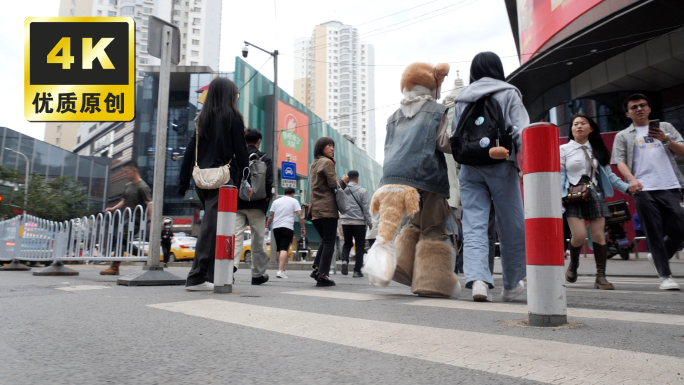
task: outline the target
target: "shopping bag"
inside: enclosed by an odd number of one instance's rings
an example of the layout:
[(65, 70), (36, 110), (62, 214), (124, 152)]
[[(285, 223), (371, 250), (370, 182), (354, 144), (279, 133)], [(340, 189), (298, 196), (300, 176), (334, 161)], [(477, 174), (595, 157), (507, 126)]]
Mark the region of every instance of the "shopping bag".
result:
[(377, 237), (376, 241), (368, 252), (366, 258), (362, 271), (368, 275), (370, 283), (375, 286), (386, 287), (393, 278), (397, 263), (396, 256), (396, 251), (393, 243), (384, 243), (383, 237)]

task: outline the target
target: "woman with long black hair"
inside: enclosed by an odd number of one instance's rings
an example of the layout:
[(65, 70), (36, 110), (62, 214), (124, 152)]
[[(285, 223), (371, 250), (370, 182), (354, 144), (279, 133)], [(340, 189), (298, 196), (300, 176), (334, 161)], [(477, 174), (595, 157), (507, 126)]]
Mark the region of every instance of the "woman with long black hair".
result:
[[(179, 193), (184, 196), (189, 187), (192, 167), (195, 158), (200, 169), (217, 168), (230, 163), (230, 185), (240, 186), (239, 170), (244, 170), (249, 164), (247, 147), (244, 135), (244, 120), (237, 106), (239, 91), (235, 83), (226, 78), (218, 77), (210, 83), (205, 102), (196, 122), (196, 134), (187, 145), (180, 174)], [(186, 290), (191, 291), (213, 290), (214, 270), (219, 189), (202, 189), (197, 186), (196, 190), (205, 212), (196, 246), (194, 262), (186, 282)]]
[(566, 281), (573, 283), (577, 281), (577, 269), (579, 265), (579, 256), (587, 235), (585, 220), (589, 222), (597, 272), (594, 287), (605, 290), (613, 290), (614, 286), (606, 280), (605, 274), (607, 259), (607, 247), (604, 234), (605, 218), (611, 216), (605, 198), (613, 196), (613, 188), (625, 193), (630, 186), (613, 173), (609, 165), (610, 155), (606, 146), (601, 137), (599, 127), (590, 117), (577, 113), (573, 117), (568, 143), (560, 146), (562, 197), (567, 200), (569, 186), (586, 185), (590, 191), (590, 199), (565, 204), (565, 213), (572, 235), (569, 247), (570, 253), (570, 261), (566, 274)]
[(335, 249), (335, 241), (339, 216), (335, 195), (338, 183), (343, 190), (348, 182), (347, 174), (338, 180), (335, 170), (336, 162), (334, 156), (334, 139), (327, 137), (319, 138), (314, 147), (314, 161), (310, 166), (309, 181), (311, 188), (310, 202), (312, 213), (312, 222), (320, 237), (321, 241), (315, 259), (311, 276), (317, 281), (317, 286), (334, 286), (335, 282), (329, 279), (330, 266)]
[[(465, 115), (467, 106), (472, 112), (478, 101), (493, 102), (489, 105), (502, 114), (501, 127), (497, 124), (498, 130), (511, 138), (512, 143), (508, 159), (486, 164), (467, 164), (461, 162), (461, 169), (458, 176), (463, 210), (462, 226), (464, 235), (464, 270), (467, 288), (472, 289), (473, 300), (479, 302), (492, 301), (490, 290), (494, 288), (494, 281), (489, 266), (489, 242), (488, 231), (490, 208), (493, 202), (500, 231), (501, 255), (503, 286), (501, 297), (504, 301), (512, 301), (525, 290), (523, 280), (526, 276), (526, 263), (523, 201), (520, 189), (518, 155), (522, 147), (521, 132), (529, 123), (529, 117), (522, 102), (521, 93), (516, 87), (506, 82), (501, 60), (494, 52), (481, 52), (473, 58), (470, 71), (470, 83), (455, 99), (456, 104), (452, 128), (453, 135), (459, 135), (459, 123), (468, 124), (471, 117), (476, 125), (490, 125), (483, 116), (475, 119), (471, 112)], [(477, 138), (480, 147), (486, 148), (497, 141), (486, 137)], [(454, 157), (463, 156), (460, 149), (452, 147)], [(467, 138), (463, 135), (456, 138)]]

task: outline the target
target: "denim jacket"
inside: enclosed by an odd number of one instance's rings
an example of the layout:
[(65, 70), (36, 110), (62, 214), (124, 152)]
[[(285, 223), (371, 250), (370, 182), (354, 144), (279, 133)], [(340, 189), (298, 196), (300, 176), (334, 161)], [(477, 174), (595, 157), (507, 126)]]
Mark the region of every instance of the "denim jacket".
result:
[(406, 118), (399, 108), (388, 120), (385, 147), (385, 155), (383, 167), (383, 176), (380, 182), (381, 186), (387, 184), (404, 184), (420, 189), (444, 195), (449, 197), (449, 185), (446, 161), (443, 153), (436, 148), (437, 132), (447, 107), (434, 101), (427, 101), (416, 115), (411, 118)]
[[(605, 197), (614, 197), (613, 188), (623, 193), (627, 192), (629, 184), (623, 181), (611, 170), (610, 165), (598, 167), (599, 177), (597, 178), (599, 187)], [(562, 189), (561, 194), (563, 198), (567, 196), (570, 183), (567, 174), (566, 166), (561, 166), (561, 187)]]

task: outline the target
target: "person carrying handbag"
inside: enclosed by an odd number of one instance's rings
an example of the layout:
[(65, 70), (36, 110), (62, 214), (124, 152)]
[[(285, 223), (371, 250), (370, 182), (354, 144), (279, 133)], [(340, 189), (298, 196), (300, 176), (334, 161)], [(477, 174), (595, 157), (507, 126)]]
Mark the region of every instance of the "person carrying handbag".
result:
[(349, 183), (347, 187), (344, 191), (348, 198), (351, 204), (348, 211), (341, 215), (341, 220), (344, 238), (344, 243), (342, 255), (342, 262), (341, 271), (343, 276), (348, 274), (349, 255), (354, 243), (356, 246), (355, 253), (354, 278), (363, 277), (361, 270), (363, 266), (363, 258), (365, 253), (366, 225), (373, 228), (372, 219), (370, 213), (370, 202), (367, 191), (362, 187), (358, 185), (359, 173), (355, 169), (348, 172), (349, 178)]
[(614, 286), (605, 277), (607, 261), (607, 247), (604, 234), (605, 218), (612, 216), (604, 198), (613, 196), (613, 188), (626, 193), (629, 186), (613, 173), (609, 164), (610, 155), (600, 135), (599, 127), (592, 119), (584, 115), (578, 114), (573, 117), (568, 143), (560, 146), (561, 174), (561, 183), (563, 202), (566, 209), (565, 213), (572, 235), (569, 247), (570, 253), (570, 260), (565, 277), (567, 282), (576, 283), (580, 252), (587, 236), (585, 221), (589, 221), (597, 272), (594, 287), (603, 290), (613, 290)]
[[(244, 123), (243, 118), (237, 107), (239, 92), (235, 83), (226, 78), (218, 77), (211, 82), (207, 93), (207, 97), (198, 117), (196, 127), (196, 135), (192, 137), (186, 148), (181, 168), (178, 194), (185, 195), (189, 188), (191, 175), (195, 182), (197, 192), (205, 212), (197, 242), (193, 264), (186, 281), (186, 291), (213, 291), (214, 270), (219, 188), (225, 184), (239, 186), (238, 171), (249, 167), (248, 153), (244, 133)], [(253, 195), (251, 188), (247, 196)]]
[(339, 188), (346, 189), (349, 178), (346, 174), (338, 181), (335, 169), (336, 162), (334, 158), (334, 140), (328, 137), (320, 137), (314, 147), (314, 155), (315, 159), (310, 168), (309, 178), (310, 190), (309, 205), (306, 209), (305, 215), (310, 213), (311, 220), (321, 239), (315, 259), (311, 276), (316, 280), (319, 287), (334, 286), (335, 282), (329, 279), (330, 266), (335, 249), (335, 239), (339, 217), (335, 191)]

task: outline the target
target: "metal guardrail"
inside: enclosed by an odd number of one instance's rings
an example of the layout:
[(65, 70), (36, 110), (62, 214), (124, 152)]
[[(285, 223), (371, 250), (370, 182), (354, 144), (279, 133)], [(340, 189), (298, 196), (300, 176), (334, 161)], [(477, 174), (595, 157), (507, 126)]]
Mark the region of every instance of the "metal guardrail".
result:
[[(62, 222), (51, 221), (25, 214), (0, 222), (0, 260), (13, 260), (38, 262), (61, 261), (147, 261), (145, 253), (149, 248), (149, 243), (145, 241), (147, 233), (148, 210), (139, 205), (132, 210), (128, 208), (111, 212), (84, 217)], [(136, 216), (140, 221), (136, 224)]]

